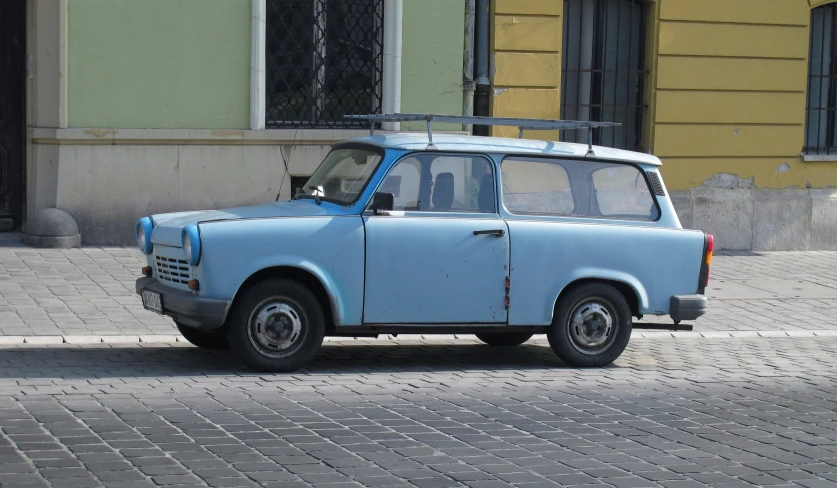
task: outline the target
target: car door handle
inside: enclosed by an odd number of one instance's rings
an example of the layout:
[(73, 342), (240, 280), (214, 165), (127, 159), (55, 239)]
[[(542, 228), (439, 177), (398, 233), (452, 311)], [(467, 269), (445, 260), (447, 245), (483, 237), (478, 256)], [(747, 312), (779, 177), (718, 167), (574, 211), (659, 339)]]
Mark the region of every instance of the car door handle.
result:
[(487, 235), (504, 236), (505, 234), (505, 230), (499, 229), (497, 230), (484, 230), (474, 231), (473, 234), (476, 235)]

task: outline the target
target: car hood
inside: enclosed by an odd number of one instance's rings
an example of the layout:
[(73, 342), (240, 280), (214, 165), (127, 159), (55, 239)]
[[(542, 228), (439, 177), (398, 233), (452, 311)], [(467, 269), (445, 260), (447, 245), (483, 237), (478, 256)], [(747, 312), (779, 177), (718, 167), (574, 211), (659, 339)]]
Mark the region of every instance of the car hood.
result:
[(339, 214), (342, 207), (326, 202), (319, 206), (312, 199), (304, 199), (285, 202), (280, 202), (254, 206), (241, 207), (218, 210), (194, 211), (159, 214), (152, 215), (155, 227), (151, 237), (152, 243), (177, 247), (181, 247), (181, 236), (183, 228), (192, 224), (216, 221), (267, 218), (321, 216)]

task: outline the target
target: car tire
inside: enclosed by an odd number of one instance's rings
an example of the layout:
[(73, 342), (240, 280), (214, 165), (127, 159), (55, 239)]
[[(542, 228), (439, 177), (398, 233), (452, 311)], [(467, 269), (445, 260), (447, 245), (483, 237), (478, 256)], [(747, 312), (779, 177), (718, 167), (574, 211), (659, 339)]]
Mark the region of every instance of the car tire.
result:
[(487, 332), (475, 334), (479, 340), (490, 346), (501, 347), (511, 347), (521, 345), (530, 339), (535, 334), (527, 332)]
[(230, 345), (227, 336), (221, 331), (207, 331), (184, 325), (178, 322), (174, 322), (181, 335), (190, 343), (202, 349), (229, 349)]
[(629, 342), (632, 330), (632, 318), (631, 309), (625, 296), (613, 286), (603, 283), (587, 283), (569, 290), (558, 302), (552, 324), (547, 334), (549, 343), (556, 355), (571, 367), (600, 367), (610, 364), (620, 356)]
[(306, 287), (298, 282), (286, 279), (267, 279), (245, 289), (232, 307), (227, 334), (233, 351), (248, 367), (261, 372), (289, 372), (297, 370), (312, 359), (321, 346), (325, 331), (325, 321), (322, 308), (315, 295)]

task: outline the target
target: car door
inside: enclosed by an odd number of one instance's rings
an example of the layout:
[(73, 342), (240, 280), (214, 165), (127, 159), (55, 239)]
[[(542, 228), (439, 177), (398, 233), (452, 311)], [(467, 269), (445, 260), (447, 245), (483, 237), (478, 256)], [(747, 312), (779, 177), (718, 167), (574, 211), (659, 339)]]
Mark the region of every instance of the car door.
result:
[(378, 191), (394, 194), (393, 210), (379, 214), (369, 211), (364, 213), (366, 240), (366, 276), (364, 297), (364, 324), (498, 324), (507, 322), (506, 282), (509, 271), (509, 239), (507, 226), (497, 212), (495, 170), (489, 159), (476, 155), (420, 153), (401, 160), (389, 172)]

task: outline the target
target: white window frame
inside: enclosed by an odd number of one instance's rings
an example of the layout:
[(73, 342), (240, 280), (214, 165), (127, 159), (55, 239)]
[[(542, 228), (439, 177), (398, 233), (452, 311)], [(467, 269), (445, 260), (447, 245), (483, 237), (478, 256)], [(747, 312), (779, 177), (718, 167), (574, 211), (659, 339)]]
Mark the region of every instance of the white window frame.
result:
[[(384, 0), (384, 26), (382, 108), (383, 113), (399, 113), (401, 105), (401, 71), (403, 0)], [(251, 0), (252, 18), (251, 29), (250, 130), (265, 130), (266, 118), (266, 0)], [(400, 123), (384, 123), (383, 130), (400, 130)], [(307, 129), (311, 130), (330, 130), (328, 129)]]

